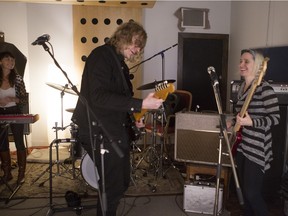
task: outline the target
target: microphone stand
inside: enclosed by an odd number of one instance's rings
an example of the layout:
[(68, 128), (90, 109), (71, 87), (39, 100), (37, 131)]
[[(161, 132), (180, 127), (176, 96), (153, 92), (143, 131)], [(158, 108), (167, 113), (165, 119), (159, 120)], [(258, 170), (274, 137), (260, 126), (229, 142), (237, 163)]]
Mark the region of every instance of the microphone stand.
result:
[(237, 189), (237, 193), (240, 205), (244, 204), (242, 192), (240, 188), (234, 162), (234, 159), (231, 152), (230, 143), (228, 136), (225, 116), (222, 111), (221, 101), (219, 88), (219, 84), (216, 72), (215, 71), (214, 67), (208, 67), (208, 73), (210, 74), (213, 88), (220, 118), (219, 120), (220, 122), (220, 133), (219, 138), (220, 136), (219, 149), (219, 153), (217, 167), (217, 175), (216, 190), (215, 195), (214, 212), (214, 216), (218, 216), (218, 207), (219, 191), (220, 183), (221, 171), (222, 149), (222, 137), (224, 136), (226, 142), (231, 164), (232, 169), (234, 176), (235, 184)]
[[(125, 157), (123, 153), (116, 143), (116, 142), (111, 139), (111, 136), (101, 123), (94, 112), (93, 112), (86, 99), (86, 98), (81, 95), (77, 88), (71, 81), (67, 75), (67, 74), (61, 67), (57, 61), (54, 57), (55, 56), (51, 53), (49, 48), (45, 42), (44, 42), (39, 45), (42, 45), (45, 51), (47, 51), (51, 57), (54, 61), (55, 65), (60, 69), (68, 81), (70, 85), (72, 90), (78, 95), (79, 99), (83, 104), (86, 108), (87, 116), (88, 119), (91, 149), (93, 150), (95, 149), (93, 146), (97, 139), (93, 139), (92, 132), (92, 125), (96, 126), (103, 131), (110, 141), (113, 148), (120, 158), (121, 158)], [(103, 140), (103, 134), (100, 133), (99, 129), (99, 134), (98, 137), (101, 143), (100, 151), (101, 157), (102, 178), (101, 177), (103, 189), (102, 187), (102, 193), (103, 194), (99, 193), (99, 199), (101, 206), (103, 215), (105, 216), (107, 211), (106, 206), (107, 201), (106, 198), (105, 186), (104, 169), (104, 154), (107, 150), (104, 149)], [(54, 211), (55, 211), (55, 209), (53, 210), (52, 197), (52, 182), (50, 179), (50, 208), (48, 214), (50, 210)], [(96, 160), (95, 151), (93, 151), (93, 156), (92, 161), (93, 159), (94, 165)], [(91, 120), (90, 114), (92, 115), (95, 120), (95, 122)], [(97, 179), (96, 175), (97, 171), (96, 166), (95, 167), (95, 179)], [(58, 140), (56, 140), (51, 143), (52, 144)]]
[(170, 49), (178, 45), (177, 43), (173, 45), (172, 46), (165, 49), (156, 54), (151, 57), (147, 59), (142, 61), (139, 63), (135, 65), (128, 69), (130, 70), (144, 63), (145, 62), (150, 60), (159, 55), (161, 55), (162, 61), (162, 80), (166, 79), (165, 78), (165, 57), (164, 52), (165, 52)]

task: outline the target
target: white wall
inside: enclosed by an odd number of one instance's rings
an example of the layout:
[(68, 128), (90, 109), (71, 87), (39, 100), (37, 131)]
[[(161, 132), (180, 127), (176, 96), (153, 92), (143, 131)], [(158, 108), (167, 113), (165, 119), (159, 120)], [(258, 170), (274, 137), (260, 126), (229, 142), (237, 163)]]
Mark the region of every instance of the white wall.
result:
[[(25, 81), (30, 93), (30, 112), (40, 114), (40, 120), (32, 125), (32, 132), (30, 136), (32, 146), (47, 145), (57, 136), (53, 128), (56, 121), (61, 128), (61, 100), (60, 91), (54, 89), (45, 84), (48, 82), (58, 84), (65, 85), (67, 82), (63, 74), (55, 65), (48, 52), (45, 51), (42, 46), (31, 46), (31, 43), (39, 36), (47, 32), (51, 37), (50, 41), (54, 48), (55, 58), (65, 72), (75, 85), (79, 84), (80, 80), (74, 80), (75, 74), (73, 70), (73, 40), (72, 17), (72, 7), (68, 5), (38, 4), (14, 3), (0, 3), (0, 31), (5, 32), (5, 41), (15, 44), (28, 58), (28, 62), (25, 74)], [(230, 2), (200, 2), (158, 1), (153, 9), (144, 9), (144, 26), (147, 31), (149, 38), (147, 46), (145, 50), (145, 59), (177, 43), (179, 30), (177, 27), (178, 20), (174, 14), (179, 7), (188, 7), (209, 8), (211, 12), (209, 14), (211, 26), (211, 30), (201, 30), (197, 32), (229, 33), (229, 28)], [(143, 84), (152, 81), (162, 79), (162, 61), (159, 55), (152, 60), (144, 64), (144, 79)], [(165, 53), (165, 78), (176, 79), (177, 75), (177, 45)], [(76, 100), (75, 96), (66, 93), (63, 98), (64, 122), (63, 126), (70, 124), (71, 113), (65, 111), (66, 108), (74, 108)], [(58, 137), (61, 138), (69, 137), (70, 132), (68, 127), (66, 130), (58, 132)]]
[[(5, 32), (5, 41), (16, 45), (26, 56), (28, 60), (24, 76), (25, 83), (30, 96), (30, 113), (40, 115), (40, 120), (31, 125), (32, 129), (32, 133), (28, 136), (29, 146), (46, 146), (56, 138), (55, 121), (58, 127), (62, 127), (61, 108), (61, 92), (45, 84), (50, 83), (64, 85), (68, 82), (61, 70), (57, 68), (52, 58), (48, 52), (44, 50), (42, 46), (32, 46), (31, 43), (38, 37), (44, 33), (48, 33), (51, 37), (50, 42), (53, 46), (53, 50), (50, 46), (49, 52), (54, 53), (56, 60), (69, 77), (73, 84), (78, 85), (79, 81), (75, 79), (75, 71), (73, 71), (74, 62), (73, 47), (72, 10), (72, 6), (66, 5), (40, 4), (12, 3), (0, 3), (0, 31)], [(65, 93), (63, 97), (63, 127), (70, 124), (71, 113), (66, 112), (65, 109), (75, 107), (76, 101), (76, 96)], [(57, 132), (58, 138), (69, 138), (70, 134), (69, 127), (65, 130), (60, 130)]]
[[(40, 113), (40, 121), (34, 124), (33, 135), (32, 145), (46, 145), (52, 141), (58, 135), (59, 138), (69, 138), (69, 129), (65, 130), (59, 130), (57, 134), (52, 128), (58, 123), (57, 127), (62, 127), (62, 122), (61, 112), (63, 111), (63, 127), (70, 124), (71, 113), (66, 112), (65, 109), (75, 107), (77, 97), (66, 93), (62, 96), (60, 91), (49, 86), (45, 83), (59, 84), (63, 86), (68, 83), (62, 71), (57, 67), (48, 51), (45, 51), (43, 47), (38, 45), (34, 47), (30, 45), (36, 38), (44, 33), (48, 33), (51, 37), (50, 42), (54, 48), (49, 47), (50, 54), (54, 54), (55, 59), (59, 64), (62, 70), (66, 72), (69, 79), (76, 85), (79, 81), (74, 79), (75, 75), (74, 67), (73, 42), (72, 15), (72, 7), (65, 5), (41, 4), (27, 4), (28, 41), (29, 45), (30, 70), (31, 76), (30, 80), (31, 90), (31, 113)], [(61, 99), (63, 104), (63, 110), (61, 105)]]
[[(144, 24), (148, 34), (148, 41), (145, 50), (144, 58), (147, 59), (172, 46), (178, 42), (178, 33), (181, 32), (178, 28), (178, 19), (174, 14), (180, 7), (199, 8), (205, 8), (209, 9), (209, 18), (211, 29), (186, 29), (182, 32), (201, 33), (212, 33), (229, 34), (230, 29), (230, 2), (224, 1), (220, 2), (194, 1), (157, 1), (153, 9), (146, 9), (144, 15)], [(164, 70), (162, 67), (162, 57), (159, 55), (149, 61), (144, 63), (143, 83), (149, 83), (155, 80), (162, 80), (162, 72), (164, 72), (164, 79), (174, 79), (176, 80), (175, 84), (177, 88), (177, 66), (178, 47), (176, 46), (164, 52)], [(145, 90), (144, 95), (147, 94)]]
[[(238, 67), (241, 50), (246, 48), (269, 47), (288, 46), (288, 27), (287, 22), (288, 16), (287, 12), (288, 8), (288, 2), (286, 1), (237, 1), (231, 3), (231, 21), (230, 42), (229, 65), (228, 81), (236, 80), (240, 79), (238, 71)], [(230, 91), (228, 91), (228, 99), (230, 96)], [(268, 66), (269, 68), (269, 61)]]

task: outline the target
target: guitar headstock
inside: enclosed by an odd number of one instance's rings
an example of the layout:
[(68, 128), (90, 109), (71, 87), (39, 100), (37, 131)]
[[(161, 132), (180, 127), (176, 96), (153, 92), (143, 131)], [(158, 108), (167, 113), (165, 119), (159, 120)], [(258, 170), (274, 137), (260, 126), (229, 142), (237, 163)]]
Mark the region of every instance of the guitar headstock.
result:
[(155, 97), (165, 100), (167, 97), (169, 93), (173, 93), (175, 91), (175, 87), (172, 83), (168, 83), (168, 81), (163, 81), (165, 82), (158, 83), (155, 87)]
[(255, 78), (256, 83), (255, 81), (256, 84), (257, 82), (257, 86), (260, 85), (262, 80), (265, 75), (267, 68), (267, 64), (270, 59), (267, 57), (266, 56), (260, 66)]

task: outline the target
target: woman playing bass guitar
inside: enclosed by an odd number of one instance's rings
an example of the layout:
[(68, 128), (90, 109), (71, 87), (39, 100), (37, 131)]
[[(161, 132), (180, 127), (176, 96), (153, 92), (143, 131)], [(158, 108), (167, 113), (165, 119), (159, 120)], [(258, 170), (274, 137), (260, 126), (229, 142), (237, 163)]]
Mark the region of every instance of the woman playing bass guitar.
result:
[(241, 108), (245, 105), (246, 99), (251, 92), (249, 92), (253, 87), (254, 82), (257, 78), (265, 60), (262, 54), (250, 49), (241, 50), (241, 54), (239, 68), (240, 75), (244, 80), (240, 87), (238, 94), (238, 101), (235, 107), (236, 115), (232, 122), (228, 123), (227, 126), (232, 125), (239, 125), (241, 128), (241, 137), (237, 148), (235, 157), (240, 185), (241, 186), (244, 199), (244, 216), (268, 216), (268, 209), (261, 193), (265, 172), (270, 168), (270, 164), (273, 159), (272, 146), (272, 138), (271, 127), (278, 124), (280, 119), (280, 114), (277, 96), (269, 83), (261, 79), (257, 86), (255, 88), (244, 115), (240, 115)]

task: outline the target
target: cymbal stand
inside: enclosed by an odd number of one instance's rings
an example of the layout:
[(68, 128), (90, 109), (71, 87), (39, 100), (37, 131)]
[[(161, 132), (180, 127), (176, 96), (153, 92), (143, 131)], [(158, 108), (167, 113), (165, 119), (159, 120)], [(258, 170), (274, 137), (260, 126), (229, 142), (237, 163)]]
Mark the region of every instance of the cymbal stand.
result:
[[(160, 171), (162, 176), (162, 169), (163, 169), (162, 165), (163, 143), (161, 143), (160, 150), (160, 155), (159, 152), (158, 153), (156, 143), (157, 141), (157, 123), (158, 115), (157, 111), (153, 111), (152, 116), (152, 129), (151, 127), (152, 135), (152, 143), (149, 147), (145, 149), (142, 156), (136, 165), (135, 169), (136, 168), (137, 169), (143, 161), (144, 160), (152, 167), (154, 172), (155, 172), (155, 178), (157, 178)], [(163, 128), (163, 108), (161, 108), (160, 110), (161, 118), (161, 122)]]
[[(130, 156), (131, 162), (130, 164), (131, 168), (131, 175), (130, 173), (132, 184), (133, 182), (134, 186), (137, 186), (136, 181), (135, 181), (138, 176), (137, 177), (136, 171), (137, 167), (133, 165), (135, 165), (135, 153), (141, 153), (142, 151), (137, 145), (138, 140), (136, 140), (131, 142), (131, 152)], [(145, 133), (145, 131), (143, 130), (141, 130), (141, 135), (144, 135)], [(140, 138), (139, 139), (140, 141)]]

